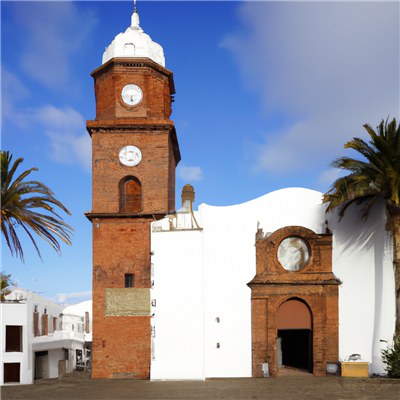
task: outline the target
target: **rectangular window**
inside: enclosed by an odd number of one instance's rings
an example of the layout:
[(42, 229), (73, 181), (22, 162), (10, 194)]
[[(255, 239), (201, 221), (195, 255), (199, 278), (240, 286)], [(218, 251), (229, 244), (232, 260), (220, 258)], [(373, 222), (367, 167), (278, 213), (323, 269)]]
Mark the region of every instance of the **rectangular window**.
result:
[(42, 317), (42, 335), (48, 335), (48, 316), (47, 314), (43, 314)]
[(39, 314), (38, 312), (34, 312), (33, 315), (33, 325), (34, 335), (35, 337), (40, 336), (39, 321)]
[(130, 288), (134, 287), (134, 274), (125, 274), (125, 288)]
[(6, 326), (6, 352), (22, 352), (22, 326)]
[(89, 312), (85, 312), (85, 332), (88, 333), (90, 332), (89, 319)]
[(19, 382), (20, 382), (20, 363), (4, 363), (4, 383)]

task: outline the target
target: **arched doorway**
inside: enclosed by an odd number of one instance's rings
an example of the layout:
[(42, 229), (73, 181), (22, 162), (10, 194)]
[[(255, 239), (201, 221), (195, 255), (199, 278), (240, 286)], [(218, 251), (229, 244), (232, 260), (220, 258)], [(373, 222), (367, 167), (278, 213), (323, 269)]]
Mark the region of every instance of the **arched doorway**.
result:
[(282, 303), (277, 312), (277, 351), (278, 361), (281, 356), (282, 365), (301, 369), (308, 370), (311, 374), (313, 371), (312, 338), (312, 316), (309, 307), (300, 299), (293, 298)]

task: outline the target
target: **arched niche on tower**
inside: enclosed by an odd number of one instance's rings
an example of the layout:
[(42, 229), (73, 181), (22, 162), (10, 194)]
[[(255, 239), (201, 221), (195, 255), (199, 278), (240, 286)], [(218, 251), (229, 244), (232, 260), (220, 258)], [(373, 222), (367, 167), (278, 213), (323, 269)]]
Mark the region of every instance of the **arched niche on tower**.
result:
[(126, 176), (120, 181), (119, 188), (120, 197), (119, 198), (119, 202), (120, 212), (133, 213), (140, 213), (142, 210), (142, 188), (139, 179), (134, 176)]

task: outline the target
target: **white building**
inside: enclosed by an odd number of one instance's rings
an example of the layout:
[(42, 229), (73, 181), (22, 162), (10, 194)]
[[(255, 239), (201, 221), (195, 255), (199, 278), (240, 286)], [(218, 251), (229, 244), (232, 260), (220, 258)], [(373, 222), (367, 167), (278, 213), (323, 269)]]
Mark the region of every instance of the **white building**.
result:
[(251, 290), (246, 284), (252, 280), (256, 271), (255, 235), (259, 226), (266, 234), (287, 226), (301, 226), (318, 233), (325, 232), (325, 219), (333, 235), (333, 272), (342, 282), (339, 288), (339, 360), (347, 360), (351, 354), (357, 353), (369, 363), (369, 374), (384, 372), (380, 353), (392, 340), (395, 322), (395, 301), (391, 246), (385, 227), (386, 218), (383, 203), (375, 205), (367, 221), (360, 221), (360, 211), (352, 206), (339, 224), (337, 214), (325, 215), (325, 206), (321, 205), (322, 193), (301, 188), (290, 188), (273, 192), (247, 203), (226, 207), (217, 207), (201, 204), (198, 211), (191, 214), (188, 203), (175, 215), (153, 223), (151, 240), (154, 277), (154, 296), (156, 307), (153, 324), (151, 379), (202, 379), (214, 377), (252, 377)]
[(62, 306), (44, 298), (32, 292), (16, 287), (11, 287), (12, 292), (6, 296), (6, 300), (0, 302), (0, 324), (1, 328), (0, 337), (1, 354), (0, 367), (0, 384), (31, 384), (35, 379), (48, 378), (57, 378), (61, 374), (80, 368), (90, 367), (91, 327), (92, 301), (87, 301), (74, 306)]

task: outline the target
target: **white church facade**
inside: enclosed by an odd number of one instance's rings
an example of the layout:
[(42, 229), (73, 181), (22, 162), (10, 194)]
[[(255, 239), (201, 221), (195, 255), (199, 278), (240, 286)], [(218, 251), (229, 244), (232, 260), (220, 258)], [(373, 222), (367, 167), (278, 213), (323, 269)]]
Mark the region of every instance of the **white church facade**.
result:
[(325, 232), (327, 220), (333, 243), (332, 261), (333, 273), (342, 282), (339, 286), (339, 361), (348, 361), (351, 354), (359, 354), (364, 362), (369, 362), (369, 375), (385, 372), (380, 351), (392, 342), (395, 320), (394, 280), (390, 242), (385, 226), (386, 219), (383, 203), (376, 205), (367, 221), (360, 221), (360, 211), (354, 206), (339, 223), (336, 213), (325, 214), (325, 206), (321, 204), (322, 193), (300, 188), (289, 188), (276, 191), (246, 203), (227, 207), (215, 207), (203, 204), (191, 215), (189, 205), (177, 211), (176, 215), (153, 223), (151, 237), (153, 285), (152, 356), (150, 379), (199, 379), (223, 377), (252, 377), (252, 345), (251, 290), (247, 285), (256, 273), (255, 235), (258, 228), (271, 233), (288, 226), (301, 226), (317, 233)]

